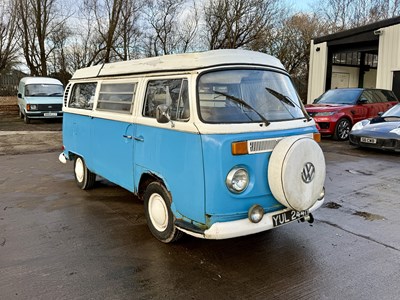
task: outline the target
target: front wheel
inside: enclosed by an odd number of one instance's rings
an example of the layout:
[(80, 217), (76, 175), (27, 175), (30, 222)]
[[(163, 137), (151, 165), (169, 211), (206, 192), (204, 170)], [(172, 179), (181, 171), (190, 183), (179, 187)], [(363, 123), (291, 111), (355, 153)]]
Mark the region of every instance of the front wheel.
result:
[(334, 139), (336, 140), (343, 141), (348, 139), (351, 125), (350, 121), (348, 119), (342, 118), (337, 122), (334, 134)]
[(172, 200), (170, 194), (160, 182), (153, 182), (148, 185), (144, 194), (144, 200), (145, 214), (148, 226), (152, 234), (160, 241), (166, 243), (170, 243), (178, 240), (184, 234), (178, 230), (174, 224), (174, 216), (170, 208)]
[(75, 158), (74, 166), (74, 170), (75, 180), (78, 186), (83, 190), (91, 189), (94, 185), (96, 178), (96, 174), (91, 172), (86, 166), (85, 161), (79, 156)]
[(24, 119), (24, 123), (26, 124), (30, 124), (31, 122), (30, 118), (25, 114), (23, 118)]

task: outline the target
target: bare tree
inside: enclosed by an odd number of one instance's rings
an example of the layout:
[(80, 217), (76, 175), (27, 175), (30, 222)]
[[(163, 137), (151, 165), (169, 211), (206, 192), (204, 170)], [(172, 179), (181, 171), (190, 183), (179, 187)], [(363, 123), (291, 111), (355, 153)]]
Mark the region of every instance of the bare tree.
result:
[(119, 60), (126, 60), (132, 57), (137, 57), (135, 50), (138, 39), (141, 33), (138, 23), (141, 6), (141, 2), (133, 0), (84, 0), (82, 5), (78, 13), (79, 27), (75, 39), (71, 48), (71, 54), (75, 67), (89, 66)]
[(123, 6), (126, 2), (126, 0), (85, 0), (84, 4), (87, 10), (93, 13), (96, 24), (96, 31), (100, 38), (99, 52), (97, 54), (103, 51), (101, 58), (104, 63), (108, 63), (113, 59), (112, 55), (113, 47), (116, 41), (117, 37), (117, 28), (121, 15), (121, 11)]
[(400, 0), (323, 0), (321, 1), (316, 1), (316, 13), (327, 21), (331, 33), (357, 27), (367, 24), (399, 15), (400, 11)]
[(104, 42), (97, 28), (97, 21), (93, 6), (90, 1), (84, 0), (82, 4), (79, 7), (73, 18), (71, 28), (74, 34), (70, 39), (67, 54), (70, 69), (75, 70), (83, 67), (87, 67), (91, 65), (95, 65), (103, 61)]
[(139, 27), (140, 13), (142, 2), (133, 0), (128, 0), (124, 6), (121, 11), (120, 21), (117, 27), (117, 33), (119, 38), (115, 44), (114, 49), (119, 59), (124, 60), (128, 60), (139, 56), (139, 39), (142, 34), (141, 28)]
[(66, 16), (61, 16), (57, 4), (58, 6), (57, 0), (15, 0), (18, 6), (18, 16), (20, 20), (19, 28), (22, 36), (21, 43), (21, 47), (28, 67), (32, 75), (48, 76), (48, 71), (47, 60), (54, 49), (54, 45), (48, 44), (49, 36), (55, 33), (63, 26), (67, 18)]
[(4, 71), (9, 69), (17, 62), (18, 56), (18, 48), (16, 42), (18, 37), (17, 28), (17, 23), (16, 8), (12, 3), (4, 1), (0, 5), (0, 74)]
[(311, 39), (315, 37), (327, 34), (328, 30), (325, 23), (315, 14), (307, 14), (299, 13), (286, 18), (281, 24), (280, 26), (275, 28), (274, 35), (264, 52), (267, 52), (279, 58), (287, 70), (289, 72), (296, 82), (299, 93), (302, 98), (305, 99), (307, 91), (308, 74), (309, 66), (310, 52), (309, 48)]
[(280, 1), (276, 0), (211, 0), (206, 3), (204, 8), (205, 26), (205, 33), (208, 46), (209, 49), (249, 47), (253, 48), (257, 41), (265, 38), (274, 25), (274, 22), (281, 12)]
[(145, 8), (145, 20), (149, 27), (146, 33), (146, 43), (144, 46), (145, 56), (155, 56), (167, 54), (187, 52), (195, 38), (199, 21), (199, 17), (197, 9), (194, 3), (190, 6), (187, 0), (163, 0), (159, 1), (149, 0)]
[(70, 66), (68, 58), (67, 46), (69, 37), (73, 34), (68, 26), (64, 25), (65, 26), (61, 26), (57, 32), (53, 32), (49, 37), (49, 39), (54, 47), (54, 50), (49, 57), (49, 65), (48, 70), (50, 74), (54, 77), (58, 78), (65, 86), (71, 77)]

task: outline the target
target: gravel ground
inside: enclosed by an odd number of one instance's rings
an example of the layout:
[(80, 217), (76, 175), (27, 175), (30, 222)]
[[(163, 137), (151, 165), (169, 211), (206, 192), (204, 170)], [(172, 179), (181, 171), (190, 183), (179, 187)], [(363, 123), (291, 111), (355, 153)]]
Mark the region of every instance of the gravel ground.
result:
[(19, 154), (45, 152), (60, 150), (61, 152), (62, 142), (62, 122), (59, 120), (32, 120), (32, 124), (25, 124), (16, 114), (7, 114), (5, 115), (0, 115), (0, 155), (13, 154)]

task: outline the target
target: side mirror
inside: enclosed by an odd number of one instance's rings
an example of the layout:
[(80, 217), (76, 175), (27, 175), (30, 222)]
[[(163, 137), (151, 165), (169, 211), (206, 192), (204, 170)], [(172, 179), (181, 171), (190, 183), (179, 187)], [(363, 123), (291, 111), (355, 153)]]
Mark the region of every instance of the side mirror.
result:
[(357, 103), (358, 104), (365, 104), (369, 101), (365, 98), (362, 98), (358, 100)]
[(382, 116), (384, 112), (378, 112), (377, 116), (378, 115), (380, 118)]
[(18, 93), (17, 96), (18, 98), (22, 98), (22, 94), (20, 93)]
[(316, 104), (318, 101), (318, 99), (313, 99), (315, 100), (311, 103)]
[(156, 111), (156, 119), (158, 123), (163, 123), (163, 124), (167, 123), (171, 121), (170, 113), (170, 109), (168, 105), (164, 104), (161, 104), (157, 106)]

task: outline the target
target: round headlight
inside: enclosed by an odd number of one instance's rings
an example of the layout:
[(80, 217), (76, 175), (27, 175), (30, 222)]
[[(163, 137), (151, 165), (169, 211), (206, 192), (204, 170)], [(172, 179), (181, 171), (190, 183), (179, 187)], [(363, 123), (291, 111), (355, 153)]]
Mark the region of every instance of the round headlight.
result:
[(35, 104), (31, 104), (30, 107), (31, 110), (37, 110), (37, 105)]
[(226, 184), (228, 188), (231, 192), (238, 193), (240, 193), (244, 191), (247, 187), (249, 183), (249, 176), (247, 170), (243, 168), (233, 168), (228, 174), (226, 180)]
[(355, 131), (360, 130), (365, 126), (370, 123), (369, 122), (368, 120), (364, 120), (362, 121), (361, 121), (357, 123), (352, 127), (352, 131)]

